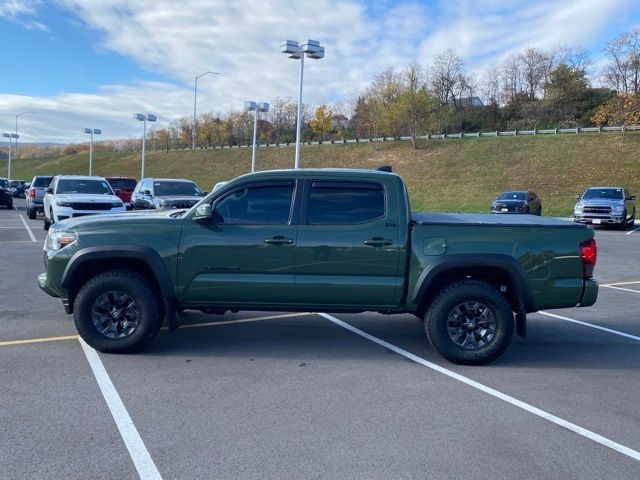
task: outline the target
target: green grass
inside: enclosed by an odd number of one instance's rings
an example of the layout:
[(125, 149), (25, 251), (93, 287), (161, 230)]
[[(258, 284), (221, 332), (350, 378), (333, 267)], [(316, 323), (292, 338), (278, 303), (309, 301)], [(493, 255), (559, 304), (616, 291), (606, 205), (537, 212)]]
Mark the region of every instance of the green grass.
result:
[[(376, 168), (382, 165), (391, 165), (407, 182), (414, 210), (474, 212), (486, 212), (491, 201), (499, 192), (511, 189), (532, 189), (542, 197), (544, 214), (571, 216), (575, 195), (591, 185), (625, 185), (637, 196), (640, 189), (640, 133), (626, 133), (624, 138), (618, 133), (436, 140), (425, 142), (415, 151), (408, 142), (366, 143), (361, 144), (302, 146), (301, 161), (303, 167), (329, 167)], [(210, 190), (216, 182), (231, 179), (250, 170), (251, 148), (188, 151), (148, 152), (146, 162), (146, 175), (158, 177), (183, 177), (193, 179), (205, 190)], [(29, 181), (35, 174), (87, 174), (88, 153), (52, 158), (22, 159), (12, 162), (13, 177)], [(98, 175), (140, 176), (140, 153), (119, 153), (95, 152), (94, 157), (94, 173)], [(258, 170), (293, 167), (294, 147), (258, 148), (257, 157)], [(6, 172), (6, 160), (0, 162), (0, 172)]]

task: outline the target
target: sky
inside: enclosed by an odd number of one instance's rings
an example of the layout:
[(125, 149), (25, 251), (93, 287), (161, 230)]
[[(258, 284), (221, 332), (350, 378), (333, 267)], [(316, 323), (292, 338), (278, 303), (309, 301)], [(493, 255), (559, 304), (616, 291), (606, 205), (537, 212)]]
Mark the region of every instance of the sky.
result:
[(86, 142), (85, 127), (102, 129), (102, 139), (141, 137), (142, 124), (132, 118), (134, 112), (156, 113), (160, 126), (193, 113), (194, 75), (214, 70), (221, 75), (206, 75), (198, 81), (198, 112), (221, 112), (241, 108), (245, 100), (270, 101), (276, 97), (297, 97), (299, 63), (279, 53), (284, 40), (318, 39), (325, 48), (325, 59), (305, 61), (303, 102), (314, 105), (335, 102), (365, 88), (375, 75), (388, 68), (399, 69), (413, 61), (428, 65), (438, 53), (452, 47), (464, 60), (469, 71), (477, 72), (526, 47), (549, 49), (560, 46), (582, 46), (592, 53), (596, 68), (604, 62), (602, 49), (606, 42), (640, 24), (639, 0), (432, 0), (414, 1), (392, 0), (316, 0), (312, 2), (261, 0), (0, 0), (0, 44), (4, 46), (0, 69), (0, 132), (15, 131), (15, 114), (34, 111), (19, 118), (20, 142)]

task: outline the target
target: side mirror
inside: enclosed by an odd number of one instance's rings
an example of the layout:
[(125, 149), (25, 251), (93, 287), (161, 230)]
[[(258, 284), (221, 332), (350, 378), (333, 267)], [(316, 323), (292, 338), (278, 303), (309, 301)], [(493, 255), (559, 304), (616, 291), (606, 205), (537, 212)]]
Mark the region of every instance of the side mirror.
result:
[(115, 189), (115, 193), (117, 196), (122, 194), (122, 190), (120, 189)]
[(205, 196), (210, 192), (206, 191), (203, 191), (202, 194), (204, 196)]
[(44, 193), (47, 194), (53, 194), (53, 189), (50, 187), (48, 187), (44, 189)]
[(636, 200), (636, 196), (634, 195), (633, 195), (629, 197), (629, 200), (634, 201)]
[(207, 224), (211, 223), (212, 219), (212, 207), (210, 203), (206, 203), (197, 207), (197, 208), (193, 217), (194, 221), (201, 224)]
[(581, 195), (577, 195), (579, 194), (575, 195), (575, 198), (576, 200), (580, 200), (582, 198)]
[(148, 190), (144, 190), (143, 193), (142, 191), (143, 195), (151, 195), (151, 194), (150, 190), (146, 189)]

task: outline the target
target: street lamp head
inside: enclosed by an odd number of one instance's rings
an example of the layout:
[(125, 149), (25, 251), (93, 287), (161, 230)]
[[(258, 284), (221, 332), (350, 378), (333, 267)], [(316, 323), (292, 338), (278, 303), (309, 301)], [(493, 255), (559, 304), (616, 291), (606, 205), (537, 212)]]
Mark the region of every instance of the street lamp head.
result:
[(257, 103), (256, 108), (261, 112), (265, 112), (265, 113), (269, 111), (269, 107), (270, 107), (269, 103), (263, 102), (259, 102), (261, 103)]
[(88, 128), (84, 128), (84, 133), (90, 134), (92, 133), (92, 129)]
[(134, 113), (133, 116), (133, 118), (140, 121), (144, 121), (145, 119), (145, 115), (141, 113)]
[(100, 129), (93, 129), (93, 134), (98, 135), (102, 133)]
[(147, 114), (146, 116), (146, 120), (149, 122), (156, 122), (157, 120), (157, 119), (156, 115), (152, 114)]
[(311, 40), (309, 39), (306, 44), (302, 45), (301, 51), (307, 55), (307, 58), (320, 59), (324, 57), (324, 48), (320, 45), (319, 41)]
[(256, 110), (257, 106), (257, 103), (253, 101), (245, 101), (244, 106), (245, 110), (252, 111)]
[(286, 40), (281, 46), (281, 52), (288, 55), (299, 55), (300, 51), (300, 49), (299, 42), (294, 40)]
[(8, 133), (3, 133), (3, 135), (2, 133), (3, 137), (11, 138), (11, 135)]

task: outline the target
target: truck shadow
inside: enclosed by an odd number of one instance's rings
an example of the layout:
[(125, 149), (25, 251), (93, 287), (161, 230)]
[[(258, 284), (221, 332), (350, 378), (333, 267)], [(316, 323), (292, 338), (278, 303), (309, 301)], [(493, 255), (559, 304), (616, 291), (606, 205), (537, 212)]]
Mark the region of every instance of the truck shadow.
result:
[[(163, 331), (142, 354), (146, 356), (212, 357), (227, 358), (269, 358), (296, 359), (302, 362), (314, 357), (356, 360), (371, 362), (390, 361), (391, 354), (415, 365), (415, 363), (315, 315), (239, 323), (231, 323), (199, 328), (184, 328), (172, 333)], [(390, 317), (377, 315), (369, 319), (366, 314), (358, 315), (340, 315), (341, 319), (377, 337), (429, 361), (455, 370), (462, 368), (469, 374), (475, 369), (501, 369), (511, 367), (545, 369), (640, 371), (640, 350), (636, 341), (581, 328), (577, 329), (572, 325), (547, 323), (541, 325), (531, 322), (527, 339), (514, 338), (513, 343), (503, 356), (491, 364), (481, 367), (458, 367), (441, 358), (430, 345), (425, 337), (422, 322), (408, 315)], [(228, 314), (222, 317), (193, 314), (184, 323), (227, 321), (247, 317)]]

